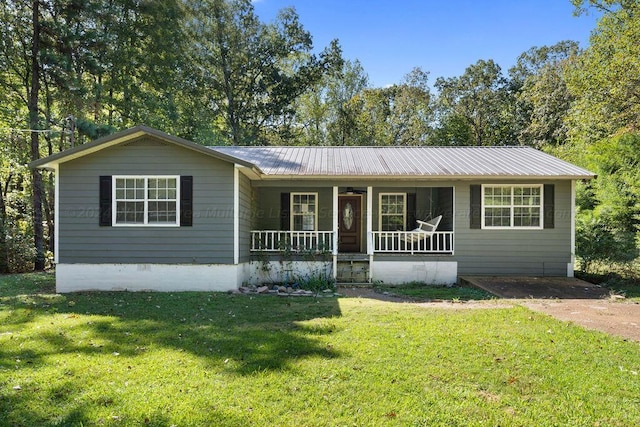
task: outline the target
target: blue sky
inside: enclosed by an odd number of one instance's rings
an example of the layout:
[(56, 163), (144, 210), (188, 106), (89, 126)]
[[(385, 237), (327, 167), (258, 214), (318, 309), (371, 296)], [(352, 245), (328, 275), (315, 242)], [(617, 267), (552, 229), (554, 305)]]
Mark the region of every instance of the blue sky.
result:
[(391, 0), (253, 0), (255, 11), (263, 21), (271, 22), (281, 8), (291, 6), (295, 8), (305, 29), (312, 34), (315, 48), (322, 49), (334, 38), (339, 39), (346, 59), (359, 59), (368, 74), (372, 85), (378, 87), (400, 82), (403, 76), (417, 66), (430, 73), (430, 84), (438, 77), (460, 76), (466, 67), (481, 59), (493, 59), (501, 66), (505, 74), (521, 53), (534, 46), (552, 45), (561, 40), (577, 40), (583, 48), (587, 46), (590, 32), (595, 28), (597, 16), (593, 13), (575, 18), (570, 0)]

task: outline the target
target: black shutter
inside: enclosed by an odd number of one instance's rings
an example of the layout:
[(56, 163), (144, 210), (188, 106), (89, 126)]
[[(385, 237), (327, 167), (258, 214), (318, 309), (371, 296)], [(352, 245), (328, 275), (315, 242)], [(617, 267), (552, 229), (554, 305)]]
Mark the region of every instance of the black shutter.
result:
[(99, 176), (99, 226), (112, 226), (112, 176)]
[(553, 229), (555, 226), (555, 216), (554, 212), (555, 208), (555, 188), (553, 184), (545, 184), (543, 189), (544, 195), (544, 229)]
[(416, 193), (408, 193), (406, 196), (406, 221), (407, 221), (405, 230), (409, 231), (415, 229), (417, 225), (416, 220)]
[(470, 229), (481, 229), (481, 217), (482, 219), (481, 210), (482, 205), (481, 198), (482, 198), (481, 191), (481, 185), (470, 185)]
[(180, 176), (180, 226), (193, 226), (193, 176)]
[(282, 231), (286, 231), (290, 230), (290, 193), (281, 193), (280, 214), (280, 228)]

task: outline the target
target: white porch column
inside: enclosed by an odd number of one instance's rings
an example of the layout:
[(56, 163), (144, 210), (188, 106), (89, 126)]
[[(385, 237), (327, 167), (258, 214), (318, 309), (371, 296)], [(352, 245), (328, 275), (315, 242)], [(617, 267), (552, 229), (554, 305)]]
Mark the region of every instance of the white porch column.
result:
[(60, 177), (59, 164), (55, 164), (54, 169), (54, 264), (59, 264), (59, 241), (60, 229), (59, 231), (60, 223), (59, 219), (60, 217), (60, 210), (59, 205), (60, 195)]
[(338, 215), (338, 187), (333, 185), (333, 195), (332, 199), (333, 201), (332, 212), (333, 234), (332, 238), (333, 242), (332, 258), (333, 266), (332, 271), (334, 282), (337, 278), (337, 266), (338, 244), (338, 230), (339, 226)]
[(576, 221), (576, 208), (575, 203), (576, 189), (575, 191), (576, 181), (572, 179), (571, 184), (571, 192), (570, 207), (571, 211), (570, 226), (571, 239), (570, 246), (570, 261), (567, 267), (567, 277), (574, 277), (575, 255), (575, 243)]
[(338, 217), (339, 213), (338, 212), (338, 187), (333, 185), (333, 200), (332, 213), (332, 217), (333, 229), (332, 227), (333, 235), (333, 254), (335, 257), (338, 253)]
[(239, 207), (239, 165), (235, 165), (234, 169), (233, 182), (233, 247), (234, 265), (239, 264), (239, 218), (240, 214)]
[(372, 228), (373, 208), (373, 195), (372, 186), (367, 186), (367, 202), (366, 225), (367, 251), (368, 255), (372, 256), (374, 251)]

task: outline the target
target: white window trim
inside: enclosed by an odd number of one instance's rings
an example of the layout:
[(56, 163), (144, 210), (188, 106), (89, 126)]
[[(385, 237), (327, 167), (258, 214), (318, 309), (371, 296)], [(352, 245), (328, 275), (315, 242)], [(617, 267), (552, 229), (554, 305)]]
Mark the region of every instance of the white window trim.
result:
[(406, 227), (407, 203), (407, 193), (394, 192), (392, 193), (379, 193), (378, 214), (378, 231), (382, 231), (382, 220), (383, 216), (382, 209), (382, 200), (383, 196), (403, 196), (403, 231)]
[[(290, 195), (290, 230), (293, 231), (303, 232), (305, 231), (309, 232), (310, 231), (318, 231), (318, 207), (319, 201), (317, 192), (291, 192)], [(314, 221), (314, 230), (294, 230), (294, 218), (296, 215), (293, 210), (294, 200), (294, 196), (301, 196), (299, 195), (314, 196), (315, 198)]]
[[(112, 227), (180, 227), (180, 175), (114, 175), (112, 178)], [(149, 201), (147, 192), (148, 188), (148, 179), (176, 179), (176, 223), (148, 223), (148, 205)], [(116, 179), (145, 179), (144, 219), (144, 223), (127, 223), (125, 224), (116, 222), (117, 218)]]
[[(481, 189), (481, 229), (494, 230), (539, 230), (544, 228), (544, 184), (482, 184)], [(513, 226), (514, 221), (513, 188), (515, 187), (540, 188), (540, 226)], [(503, 206), (511, 209), (510, 226), (485, 226), (485, 187), (507, 187), (512, 188), (511, 195), (511, 204)]]

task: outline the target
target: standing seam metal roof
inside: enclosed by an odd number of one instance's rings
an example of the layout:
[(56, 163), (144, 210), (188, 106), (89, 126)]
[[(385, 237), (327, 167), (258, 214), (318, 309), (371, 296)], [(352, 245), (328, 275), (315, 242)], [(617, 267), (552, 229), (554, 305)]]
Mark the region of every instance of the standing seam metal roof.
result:
[(477, 176), (510, 177), (558, 177), (580, 179), (593, 177), (594, 173), (530, 147), (511, 146), (495, 147), (333, 147), (299, 147), (267, 146), (261, 147), (219, 146), (209, 148), (217, 152), (254, 164), (267, 176), (376, 176), (473, 177)]

